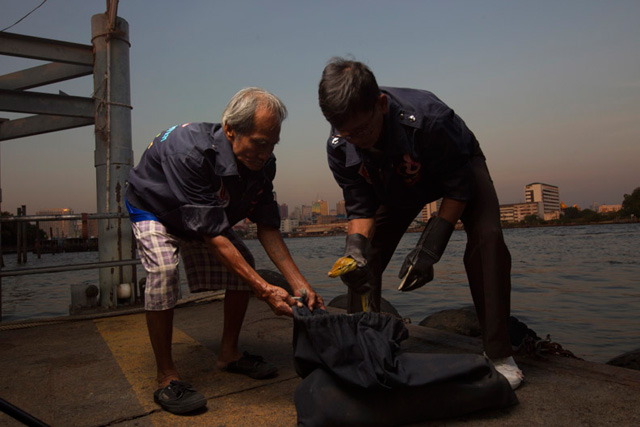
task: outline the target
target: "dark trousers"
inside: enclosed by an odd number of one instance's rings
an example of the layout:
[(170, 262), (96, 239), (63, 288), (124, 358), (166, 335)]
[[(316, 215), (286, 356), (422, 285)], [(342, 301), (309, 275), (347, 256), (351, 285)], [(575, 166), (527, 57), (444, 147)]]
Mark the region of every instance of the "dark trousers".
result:
[[(510, 313), (510, 301), (511, 283), (510, 279), (511, 257), (504, 240), (500, 222), (499, 202), (484, 157), (480, 155), (472, 158), (472, 163), (475, 179), (474, 197), (467, 203), (461, 219), (467, 234), (467, 243), (464, 256), (464, 263), (474, 304), (483, 333), (482, 337), (485, 351), (489, 357), (494, 359), (510, 356), (512, 351), (508, 333), (508, 321)], [(377, 280), (371, 293), (365, 296), (367, 308), (371, 311), (380, 311), (381, 289), (381, 277), (393, 254), (400, 240), (413, 220), (428, 201), (421, 201), (413, 206), (405, 208), (381, 206), (376, 215), (376, 228), (372, 242), (372, 254), (370, 264)], [(363, 297), (349, 291), (349, 312), (362, 311)]]

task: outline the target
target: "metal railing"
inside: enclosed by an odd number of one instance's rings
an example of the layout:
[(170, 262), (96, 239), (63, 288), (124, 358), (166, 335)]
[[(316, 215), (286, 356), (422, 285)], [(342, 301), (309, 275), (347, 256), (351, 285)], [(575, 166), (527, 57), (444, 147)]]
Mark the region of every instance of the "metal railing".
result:
[(30, 215), (6, 217), (0, 218), (0, 222), (24, 222), (47, 221), (74, 220), (81, 220), (86, 219), (90, 220), (95, 219), (108, 219), (129, 218), (128, 213), (122, 212), (120, 213), (112, 213), (90, 214), (83, 213), (79, 214), (65, 214), (43, 215)]
[[(31, 268), (26, 268), (4, 269), (0, 261), (0, 322), (2, 314), (2, 278), (6, 277), (52, 273), (114, 267), (131, 266), (141, 264), (140, 259), (127, 259), (129, 260), (107, 261), (88, 263), (70, 264), (66, 265)], [(33, 215), (26, 215), (0, 218), (0, 223), (26, 223), (44, 221), (67, 221), (109, 219), (128, 219), (128, 213), (109, 213), (91, 214), (83, 213), (81, 214)], [(0, 257), (2, 257), (2, 242), (0, 239)], [(132, 276), (136, 277), (135, 270)]]
[(63, 266), (56, 266), (33, 268), (26, 268), (7, 270), (0, 269), (0, 278), (5, 277), (29, 275), (37, 274), (52, 273), (82, 270), (124, 266), (141, 264), (140, 259), (130, 259), (132, 260), (109, 261), (98, 262), (94, 263), (74, 264)]

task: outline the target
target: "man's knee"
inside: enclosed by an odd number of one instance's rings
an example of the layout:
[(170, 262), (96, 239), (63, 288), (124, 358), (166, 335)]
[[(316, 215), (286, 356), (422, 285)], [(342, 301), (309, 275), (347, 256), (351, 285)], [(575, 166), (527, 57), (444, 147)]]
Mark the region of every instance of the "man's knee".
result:
[(163, 262), (161, 263), (156, 263), (151, 266), (147, 266), (146, 270), (148, 274), (162, 278), (166, 280), (170, 280), (178, 276), (178, 262)]
[(486, 225), (477, 230), (478, 239), (485, 244), (489, 244), (491, 245), (503, 243), (504, 241), (503, 233), (501, 227), (498, 225)]

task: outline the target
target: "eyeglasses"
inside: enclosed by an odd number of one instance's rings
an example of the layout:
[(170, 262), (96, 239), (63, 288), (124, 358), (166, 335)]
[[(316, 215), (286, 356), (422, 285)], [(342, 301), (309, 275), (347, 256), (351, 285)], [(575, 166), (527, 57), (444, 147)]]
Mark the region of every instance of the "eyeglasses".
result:
[(341, 132), (333, 133), (331, 138), (342, 138), (350, 142), (354, 140), (358, 140), (363, 139), (369, 136), (373, 133), (374, 129), (371, 122), (372, 122), (375, 115), (377, 108), (377, 104), (373, 109), (370, 116), (364, 123), (353, 130), (353, 131), (346, 135)]

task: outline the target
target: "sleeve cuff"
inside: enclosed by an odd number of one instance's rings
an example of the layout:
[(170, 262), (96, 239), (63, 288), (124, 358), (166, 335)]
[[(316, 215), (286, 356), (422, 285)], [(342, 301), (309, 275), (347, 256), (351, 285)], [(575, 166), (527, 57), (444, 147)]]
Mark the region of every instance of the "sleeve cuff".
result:
[(192, 205), (184, 205), (180, 207), (184, 229), (189, 231), (212, 236), (220, 235), (226, 230), (230, 228), (230, 226), (223, 207), (216, 207)]

